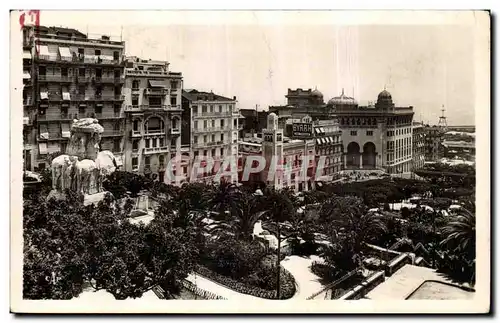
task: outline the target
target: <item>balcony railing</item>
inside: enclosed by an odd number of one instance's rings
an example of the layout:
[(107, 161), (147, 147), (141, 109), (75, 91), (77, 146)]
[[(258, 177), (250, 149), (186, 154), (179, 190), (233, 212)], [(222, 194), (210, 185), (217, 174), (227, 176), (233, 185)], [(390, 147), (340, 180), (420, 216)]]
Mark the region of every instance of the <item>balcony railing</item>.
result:
[(70, 58), (68, 57), (61, 57), (59, 54), (51, 56), (47, 55), (37, 55), (36, 57), (38, 60), (54, 62), (69, 63), (85, 64), (106, 65), (119, 65), (123, 63), (123, 59), (119, 58), (120, 59), (113, 59), (109, 60), (105, 59), (92, 55), (87, 56), (80, 54), (75, 53), (75, 55)]
[(41, 114), (37, 115), (37, 121), (62, 121), (73, 120), (72, 116), (69, 114), (50, 115), (39, 115)]
[(93, 79), (95, 82), (102, 83), (123, 83), (124, 81), (124, 77), (113, 77), (115, 76), (108, 77), (110, 76), (102, 77), (94, 76), (90, 78), (91, 82)]
[(210, 147), (224, 145), (231, 143), (227, 140), (222, 140), (224, 141), (217, 141), (202, 143), (195, 143), (192, 145), (196, 148), (203, 147)]
[(181, 76), (181, 73), (177, 73), (159, 70), (137, 70), (129, 68), (125, 70), (126, 75), (135, 76)]
[(196, 133), (212, 132), (221, 131), (226, 131), (231, 130), (231, 127), (227, 126), (223, 126), (225, 127), (211, 127), (200, 129), (193, 129), (193, 132)]
[(204, 112), (200, 113), (196, 113), (192, 115), (196, 118), (197, 116), (198, 118), (205, 117), (225, 116), (232, 116), (232, 113), (230, 112)]
[(103, 137), (124, 136), (123, 135), (123, 131), (119, 130), (104, 130), (104, 132), (100, 135)]
[(162, 105), (129, 105), (125, 106), (124, 111), (129, 112), (133, 112), (152, 111), (177, 111), (181, 109), (180, 106)]
[(180, 135), (181, 131), (181, 129), (179, 128), (172, 128), (171, 130), (171, 134), (174, 135)]
[(118, 94), (105, 94), (90, 96), (92, 95), (76, 94), (78, 95), (73, 95), (72, 98), (73, 100), (86, 101), (102, 101), (115, 100), (120, 101), (124, 100), (124, 95)]
[(166, 147), (154, 147), (144, 148), (144, 154), (164, 153), (166, 153), (168, 152), (168, 146), (164, 146)]
[(144, 90), (144, 94), (148, 96), (163, 96), (168, 94), (168, 90), (167, 89), (159, 88), (147, 88), (145, 89)]
[(38, 75), (38, 79), (39, 81), (56, 82), (72, 82), (73, 77), (68, 76), (56, 75)]

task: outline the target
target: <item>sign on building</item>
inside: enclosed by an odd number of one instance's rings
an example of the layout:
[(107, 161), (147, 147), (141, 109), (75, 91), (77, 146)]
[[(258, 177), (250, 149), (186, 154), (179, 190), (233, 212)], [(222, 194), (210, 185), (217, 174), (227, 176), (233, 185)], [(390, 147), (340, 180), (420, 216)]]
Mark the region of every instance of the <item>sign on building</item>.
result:
[(309, 138), (313, 136), (313, 128), (312, 123), (295, 123), (293, 124), (292, 125), (292, 133), (293, 137), (296, 137)]

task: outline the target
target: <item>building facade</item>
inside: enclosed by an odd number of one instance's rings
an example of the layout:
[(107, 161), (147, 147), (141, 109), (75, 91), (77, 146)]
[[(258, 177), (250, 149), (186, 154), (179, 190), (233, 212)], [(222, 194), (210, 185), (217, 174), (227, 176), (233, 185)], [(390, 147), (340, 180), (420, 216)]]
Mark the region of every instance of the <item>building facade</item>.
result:
[[(191, 120), (183, 120), (183, 124), (190, 124), (190, 159), (194, 162), (210, 157), (214, 161), (215, 165), (212, 169), (200, 173), (200, 171), (192, 168), (196, 164), (192, 163), (188, 166), (188, 171), (191, 176), (189, 181), (196, 181), (211, 182), (222, 165), (225, 157), (233, 156), (236, 162), (238, 154), (238, 142), (239, 120), (241, 117), (237, 103), (236, 97), (228, 98), (217, 94), (193, 90), (183, 91), (183, 110), (189, 110), (189, 113), (184, 113), (184, 117), (189, 116)], [(235, 168), (232, 175), (223, 178), (224, 180), (232, 182), (237, 182), (238, 176)], [(205, 167), (203, 164), (199, 167)]]
[[(170, 160), (182, 154), (181, 137), (181, 129), (182, 111), (181, 104), (183, 81), (181, 73), (169, 71), (169, 62), (145, 60), (135, 57), (128, 57), (125, 61), (125, 86), (123, 91), (124, 99), (124, 112), (126, 116), (124, 170), (143, 174), (148, 177), (162, 182), (166, 182), (165, 172)], [(185, 176), (183, 171), (188, 170), (182, 168), (174, 170), (174, 175)]]
[(423, 124), (419, 123), (413, 123), (412, 134), (412, 140), (413, 160), (413, 164), (412, 169), (415, 170), (419, 169), (423, 167), (425, 163), (425, 137), (424, 128)]
[(434, 162), (440, 160), (443, 156), (443, 145), (442, 145), (444, 133), (443, 129), (437, 126), (428, 126), (428, 125), (424, 127), (425, 137), (425, 161)]
[[(295, 191), (306, 191), (314, 188), (315, 170), (315, 143), (314, 139), (303, 140), (297, 139), (291, 139), (283, 135), (283, 129), (278, 128), (278, 117), (273, 113), (268, 114), (268, 124), (262, 133), (261, 138), (256, 135), (248, 136), (239, 142), (240, 152), (240, 160), (239, 165), (240, 181), (246, 181), (264, 183), (266, 186), (278, 189), (285, 188), (289, 188)], [(265, 162), (264, 168), (261, 172), (249, 174), (248, 179), (243, 180), (242, 173), (245, 167), (250, 167), (254, 168), (258, 167), (258, 162), (254, 161), (252, 165), (248, 165), (249, 161), (248, 156), (261, 156)], [(308, 162), (308, 165), (304, 165), (303, 162)]]
[(56, 153), (64, 153), (69, 139), (72, 120), (87, 117), (97, 118), (104, 129), (101, 142), (101, 149), (114, 152), (119, 160), (123, 151), (124, 117), (122, 110), (123, 98), (122, 94), (124, 65), (123, 56), (125, 44), (121, 41), (112, 40), (107, 35), (95, 40), (77, 30), (57, 27), (31, 26), (23, 28), (23, 63), (25, 86), (23, 91), (24, 125), (23, 136), (25, 140), (24, 167), (29, 170), (42, 170), (48, 167), (47, 162), (50, 155)]
[(357, 102), (352, 98), (343, 94), (330, 100), (327, 104), (335, 109), (335, 113), (338, 118), (342, 135), (345, 169), (378, 169), (383, 170), (390, 174), (410, 173), (412, 166), (412, 135), (413, 107), (395, 107), (390, 93), (384, 89), (378, 96), (375, 106), (358, 106)]

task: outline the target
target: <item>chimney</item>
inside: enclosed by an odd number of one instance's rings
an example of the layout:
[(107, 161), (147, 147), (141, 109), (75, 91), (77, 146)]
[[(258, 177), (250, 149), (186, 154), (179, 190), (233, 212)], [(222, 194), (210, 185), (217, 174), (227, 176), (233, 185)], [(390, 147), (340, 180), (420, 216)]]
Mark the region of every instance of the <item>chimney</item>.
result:
[(236, 101), (236, 96), (233, 96), (233, 100)]

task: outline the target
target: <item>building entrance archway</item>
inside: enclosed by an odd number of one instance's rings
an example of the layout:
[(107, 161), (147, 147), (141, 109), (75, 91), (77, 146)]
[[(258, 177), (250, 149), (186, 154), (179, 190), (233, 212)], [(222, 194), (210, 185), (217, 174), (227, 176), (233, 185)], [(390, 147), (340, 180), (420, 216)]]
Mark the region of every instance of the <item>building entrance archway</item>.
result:
[(350, 142), (347, 147), (346, 164), (347, 167), (360, 167), (360, 148), (359, 144), (355, 142)]
[(362, 157), (363, 155), (363, 168), (375, 168), (376, 166), (376, 154), (377, 156), (376, 148), (375, 144), (371, 142), (364, 143)]

